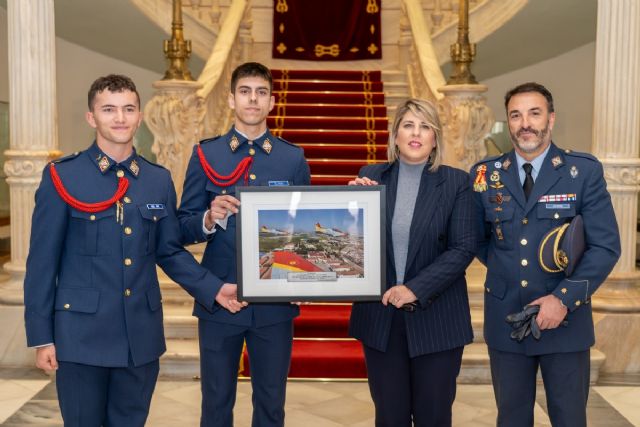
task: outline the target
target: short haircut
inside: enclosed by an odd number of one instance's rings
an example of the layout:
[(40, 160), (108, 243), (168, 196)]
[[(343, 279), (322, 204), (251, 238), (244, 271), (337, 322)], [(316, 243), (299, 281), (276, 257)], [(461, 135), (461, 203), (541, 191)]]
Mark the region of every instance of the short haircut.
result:
[(267, 81), (269, 85), (269, 92), (272, 93), (273, 80), (271, 72), (266, 66), (256, 62), (247, 62), (239, 66), (233, 71), (231, 79), (230, 88), (232, 94), (234, 93), (238, 82), (241, 78), (250, 77), (260, 77)]
[(547, 88), (540, 84), (535, 82), (528, 82), (519, 85), (513, 88), (506, 93), (505, 98), (505, 109), (508, 115), (508, 105), (511, 98), (515, 95), (523, 93), (529, 93), (533, 92), (538, 93), (545, 97), (547, 102), (548, 112), (554, 112), (554, 108), (553, 97), (551, 93)]
[(88, 107), (91, 112), (93, 109), (95, 98), (97, 94), (107, 90), (111, 92), (119, 92), (130, 91), (136, 94), (138, 106), (140, 109), (140, 97), (136, 87), (132, 80), (128, 77), (124, 75), (110, 74), (106, 76), (100, 77), (93, 82), (88, 93)]
[(409, 99), (400, 104), (397, 108), (388, 144), (387, 151), (388, 162), (393, 164), (399, 157), (399, 150), (396, 143), (396, 138), (400, 124), (406, 113), (410, 112), (424, 121), (427, 125), (433, 129), (434, 133), (436, 146), (432, 151), (429, 157), (429, 161), (431, 164), (429, 171), (436, 171), (442, 163), (442, 132), (441, 123), (438, 115), (437, 108), (433, 102), (419, 99)]

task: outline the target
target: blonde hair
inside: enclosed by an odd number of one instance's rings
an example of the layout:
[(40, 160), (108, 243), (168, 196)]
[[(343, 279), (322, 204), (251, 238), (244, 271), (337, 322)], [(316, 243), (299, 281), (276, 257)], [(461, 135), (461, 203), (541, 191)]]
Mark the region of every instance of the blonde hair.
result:
[(428, 160), (431, 164), (429, 171), (434, 172), (442, 163), (441, 140), (441, 125), (436, 106), (430, 101), (418, 99), (409, 99), (398, 106), (389, 138), (387, 150), (388, 162), (393, 164), (399, 157), (399, 150), (396, 143), (396, 139), (400, 123), (406, 114), (409, 112), (422, 119), (427, 125), (433, 129), (435, 137), (435, 146), (430, 155)]

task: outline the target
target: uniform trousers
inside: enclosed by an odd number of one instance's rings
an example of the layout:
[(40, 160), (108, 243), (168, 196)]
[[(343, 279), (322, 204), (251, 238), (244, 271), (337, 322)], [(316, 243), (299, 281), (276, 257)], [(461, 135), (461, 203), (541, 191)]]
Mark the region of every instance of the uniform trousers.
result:
[(130, 359), (128, 367), (114, 368), (87, 365), (69, 362), (59, 362), (59, 367), (56, 373), (56, 385), (61, 412), (66, 427), (143, 427), (147, 418), (152, 397), (159, 371), (159, 360), (135, 368)]
[(284, 423), (284, 409), (286, 393), (286, 385), (291, 356), (294, 321), (290, 320), (262, 327), (245, 327), (218, 323), (200, 319), (199, 324), (202, 404), (201, 427), (233, 427), (233, 409), (236, 398), (238, 370), (244, 342), (246, 341), (250, 364), (253, 408), (252, 427), (282, 427)]
[(590, 350), (586, 351), (529, 356), (523, 354), (498, 351), (490, 348), (489, 350), (492, 379), (498, 412), (497, 425), (501, 427), (522, 427), (533, 426), (534, 420), (533, 414), (536, 395), (536, 380), (538, 368), (540, 368), (546, 394), (548, 415), (554, 427), (586, 427), (586, 406), (589, 392), (590, 370)]
[(456, 393), (456, 379), (459, 373), (462, 359), (463, 347), (418, 356), (411, 358), (409, 354), (404, 315), (403, 311), (395, 311), (386, 351), (379, 351), (363, 344), (368, 374), (368, 382), (375, 408), (375, 427), (439, 427), (452, 426), (452, 407)]

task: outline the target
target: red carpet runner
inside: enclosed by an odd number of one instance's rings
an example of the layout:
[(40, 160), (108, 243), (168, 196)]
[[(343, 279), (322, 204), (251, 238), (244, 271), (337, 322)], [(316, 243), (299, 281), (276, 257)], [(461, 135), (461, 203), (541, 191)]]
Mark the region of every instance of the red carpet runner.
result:
[[(356, 176), (362, 166), (369, 163), (378, 163), (386, 161), (386, 147), (388, 136), (388, 122), (380, 71), (375, 71), (273, 70), (276, 105), (268, 119), (268, 125), (273, 133), (304, 148), (311, 170), (313, 185), (344, 185)], [(347, 304), (313, 304), (301, 306), (301, 314), (294, 322), (294, 342), (289, 378), (366, 378), (366, 370), (360, 343), (348, 337), (347, 329), (351, 306)], [(240, 375), (250, 376), (249, 360), (245, 351)]]

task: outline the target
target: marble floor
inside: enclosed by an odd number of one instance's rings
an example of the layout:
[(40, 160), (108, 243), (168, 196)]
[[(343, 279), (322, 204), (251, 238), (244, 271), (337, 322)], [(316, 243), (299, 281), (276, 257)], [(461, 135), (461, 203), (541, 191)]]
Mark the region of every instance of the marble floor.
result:
[[(358, 427), (373, 426), (373, 408), (366, 382), (309, 382), (293, 381), (288, 385), (286, 411), (287, 415), (287, 426), (298, 427)], [(55, 387), (50, 378), (36, 371), (0, 369), (0, 427), (61, 427), (62, 423), (57, 405)], [(198, 425), (200, 397), (198, 381), (181, 381), (159, 380), (155, 392), (147, 425), (151, 427), (178, 427)], [(594, 386), (591, 391), (588, 410), (590, 427), (619, 427), (640, 426), (640, 387), (616, 386)], [(495, 426), (495, 410), (491, 385), (460, 385), (454, 408), (454, 426)], [(235, 427), (250, 426), (251, 412), (251, 385), (247, 382), (240, 382), (235, 410)], [(550, 426), (543, 393), (538, 396), (535, 412), (535, 426)]]

